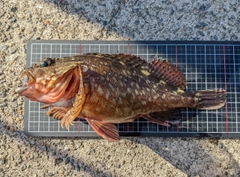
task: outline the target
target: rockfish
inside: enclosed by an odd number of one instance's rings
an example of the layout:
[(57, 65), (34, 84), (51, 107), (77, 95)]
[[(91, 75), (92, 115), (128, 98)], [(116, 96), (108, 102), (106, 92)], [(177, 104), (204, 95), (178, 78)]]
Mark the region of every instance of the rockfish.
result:
[(182, 72), (168, 61), (160, 59), (155, 59), (150, 63), (134, 55), (120, 54), (107, 54), (90, 53), (81, 55), (61, 58), (43, 58), (40, 63), (26, 69), (22, 72), (25, 81), (22, 87), (15, 90), (19, 95), (27, 97), (28, 99), (46, 104), (43, 108), (50, 107), (47, 115), (57, 119), (61, 120), (61, 126), (68, 128), (76, 118), (81, 118), (85, 119), (97, 134), (110, 141), (115, 141), (119, 139), (119, 133), (117, 127), (113, 124), (131, 122), (140, 117), (163, 126), (167, 126), (171, 123), (165, 115), (170, 111), (176, 108), (182, 108), (184, 107), (207, 110), (213, 110), (221, 108), (225, 105), (226, 99), (226, 92), (222, 89), (218, 89), (194, 91), (185, 91), (186, 83)]

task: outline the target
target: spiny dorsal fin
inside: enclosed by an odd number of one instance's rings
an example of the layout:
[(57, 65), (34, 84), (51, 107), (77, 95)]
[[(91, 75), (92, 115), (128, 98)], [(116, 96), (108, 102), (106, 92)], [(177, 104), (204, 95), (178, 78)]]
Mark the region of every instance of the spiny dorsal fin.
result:
[(130, 67), (136, 69), (148, 69), (148, 62), (147, 64), (146, 60), (142, 59), (139, 57), (134, 55), (124, 54), (114, 54), (110, 56), (112, 57), (110, 58), (112, 58), (120, 62), (122, 62), (128, 67)]
[(97, 57), (103, 57), (110, 60), (118, 62), (125, 65), (130, 68), (139, 69), (148, 69), (148, 64), (145, 60), (140, 58), (140, 57), (133, 55), (121, 53), (119, 54), (108, 54), (92, 53), (89, 53), (85, 54), (85, 55)]
[(154, 59), (151, 63), (147, 63), (145, 60), (140, 58), (140, 57), (132, 55), (120, 54), (113, 55), (113, 57), (114, 57), (120, 61), (124, 62), (128, 67), (132, 67), (135, 69), (139, 69), (146, 75), (150, 74), (149, 75), (153, 76), (161, 81), (162, 80), (174, 87), (179, 88), (183, 90), (186, 88), (186, 81), (184, 76), (183, 73), (170, 62), (163, 60), (157, 59), (159, 60)]
[(182, 72), (171, 63), (165, 60), (163, 60), (157, 59), (159, 60), (154, 59), (151, 63), (152, 71), (150, 72), (154, 74), (153, 75), (161, 80), (165, 81), (166, 82), (170, 85), (174, 87), (176, 87), (184, 90), (186, 86), (186, 81)]
[(142, 59), (139, 57), (134, 55), (124, 54), (108, 54), (92, 53), (84, 54), (86, 55), (93, 55), (96, 57), (103, 57), (108, 58), (113, 61), (115, 61), (124, 65), (125, 65), (130, 68), (133, 68), (133, 70), (137, 70), (142, 73), (146, 76), (154, 77), (155, 79), (159, 80), (159, 82), (162, 80), (166, 82), (168, 84), (174, 87), (179, 88), (184, 90), (186, 86), (186, 81), (184, 77), (182, 72), (176, 68), (173, 64), (165, 60), (159, 60), (154, 59), (151, 64), (146, 61), (146, 60)]

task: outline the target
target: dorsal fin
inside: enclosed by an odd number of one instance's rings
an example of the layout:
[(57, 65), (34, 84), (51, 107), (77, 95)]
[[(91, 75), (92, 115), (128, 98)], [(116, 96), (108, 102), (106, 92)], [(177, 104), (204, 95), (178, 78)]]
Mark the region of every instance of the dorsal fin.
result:
[(123, 65), (125, 65), (130, 68), (136, 69), (140, 69), (140, 70), (144, 69), (145, 70), (149, 70), (149, 63), (145, 60), (135, 55), (122, 53), (118, 54), (110, 54), (92, 53), (86, 53), (85, 56), (87, 56), (100, 57), (98, 58), (104, 57), (105, 59), (109, 59), (116, 62), (121, 63)]
[(176, 87), (184, 90), (186, 86), (186, 81), (182, 72), (171, 63), (165, 60), (163, 60), (157, 59), (159, 60), (154, 59), (151, 63), (152, 69), (151, 73), (156, 77), (164, 81), (170, 85), (174, 87)]
[(110, 58), (112, 58), (120, 62), (124, 63), (127, 67), (131, 67), (135, 69), (147, 69), (148, 71), (148, 66), (149, 68), (147, 61), (139, 57), (134, 55), (124, 54), (114, 54), (110, 56), (112, 57)]
[(153, 76), (161, 81), (162, 80), (174, 87), (179, 88), (183, 90), (186, 88), (186, 81), (184, 76), (182, 72), (175, 66), (170, 62), (163, 60), (157, 59), (159, 60), (154, 59), (151, 63), (147, 63), (146, 60), (140, 58), (140, 57), (132, 55), (120, 54), (115, 54), (117, 55), (113, 55), (113, 57), (125, 63), (128, 67), (132, 67), (135, 69), (139, 69), (146, 75), (150, 74), (149, 75)]
[(140, 57), (134, 55), (124, 54), (105, 54), (93, 53), (89, 53), (85, 55), (94, 55), (96, 56), (108, 58), (114, 61), (116, 61), (122, 64), (122, 65), (126, 65), (127, 67), (132, 68), (135, 70), (137, 70), (146, 76), (154, 77), (156, 79), (160, 82), (161, 80), (174, 87), (179, 88), (184, 90), (186, 86), (186, 81), (184, 77), (182, 72), (176, 68), (173, 64), (165, 60), (155, 59), (150, 63), (149, 63), (145, 60), (140, 58)]

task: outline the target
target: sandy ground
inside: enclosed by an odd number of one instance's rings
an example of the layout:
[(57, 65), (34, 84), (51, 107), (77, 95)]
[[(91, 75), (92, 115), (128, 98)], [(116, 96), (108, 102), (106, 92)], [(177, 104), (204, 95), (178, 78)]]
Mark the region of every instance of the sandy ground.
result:
[(34, 177), (45, 176), (104, 176), (108, 177), (119, 176), (173, 176), (215, 177), (234, 176), (240, 176), (240, 139), (181, 138), (125, 138), (113, 144), (99, 138), (94, 139), (74, 138), (43, 138), (27, 137), (23, 132), (23, 99), (14, 94), (15, 88), (23, 82), (19, 75), (26, 63), (26, 45), (29, 40), (36, 39), (101, 40), (233, 40), (240, 40), (239, 26), (240, 22), (240, 5), (238, 0), (227, 1), (217, 0), (175, 0), (171, 1), (139, 0), (103, 0), (99, 1), (89, 0), (44, 0), (0, 0), (0, 125), (0, 176), (30, 176)]

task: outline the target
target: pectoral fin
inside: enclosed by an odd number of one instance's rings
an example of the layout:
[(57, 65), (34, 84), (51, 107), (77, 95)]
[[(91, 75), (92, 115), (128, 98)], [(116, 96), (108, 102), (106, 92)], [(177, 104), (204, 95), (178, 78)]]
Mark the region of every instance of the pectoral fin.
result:
[[(63, 129), (64, 125), (69, 131), (69, 126), (73, 124), (72, 123), (79, 115), (82, 110), (82, 108), (85, 102), (86, 97), (86, 93), (84, 89), (83, 79), (80, 79), (79, 88), (79, 90), (76, 96), (75, 101), (72, 108), (69, 110), (67, 112), (61, 120), (61, 126)], [(79, 77), (82, 78), (82, 72), (80, 68), (79, 69)]]
[(48, 116), (52, 116), (54, 119), (58, 119), (59, 120), (63, 118), (69, 109), (62, 107), (52, 107), (52, 108), (48, 110), (47, 114)]
[(105, 139), (112, 142), (119, 140), (119, 133), (117, 128), (114, 124), (102, 122), (103, 121), (98, 121), (90, 119), (86, 119), (87, 121), (99, 136), (101, 136)]
[(39, 108), (44, 109), (51, 107), (51, 105), (49, 104), (45, 104)]

